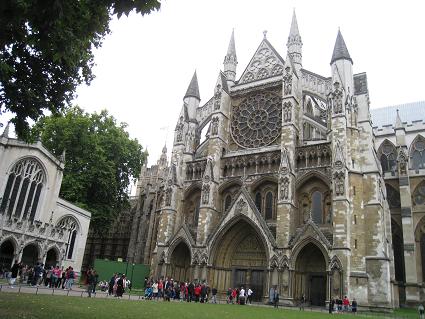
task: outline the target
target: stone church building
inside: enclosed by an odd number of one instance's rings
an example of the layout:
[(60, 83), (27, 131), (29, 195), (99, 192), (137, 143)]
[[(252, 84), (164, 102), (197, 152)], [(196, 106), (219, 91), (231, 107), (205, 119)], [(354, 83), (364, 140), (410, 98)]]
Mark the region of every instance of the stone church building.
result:
[(59, 193), (62, 181), (65, 159), (65, 153), (58, 159), (44, 147), (40, 141), (33, 144), (28, 144), (15, 138), (9, 137), (9, 123), (0, 137), (0, 267), (8, 269), (15, 262), (21, 262), (26, 265), (31, 266), (39, 262), (47, 266), (72, 266), (76, 272), (80, 272), (82, 265), (91, 216), (91, 213), (59, 197)]
[[(295, 304), (304, 294), (311, 305), (325, 305), (329, 298), (347, 296), (356, 299), (361, 306), (372, 308), (391, 308), (424, 300), (425, 248), (425, 102), (406, 105), (397, 112), (395, 108), (382, 109), (373, 113), (370, 107), (366, 73), (354, 73), (353, 60), (339, 30), (330, 62), (329, 74), (320, 75), (303, 68), (302, 41), (294, 12), (287, 42), (287, 54), (280, 55), (265, 36), (237, 81), (236, 74), (238, 62), (233, 32), (224, 61), (224, 71), (219, 72), (209, 100), (202, 105), (195, 73), (186, 92), (176, 125), (171, 159), (169, 163), (165, 146), (157, 165), (143, 167), (137, 190), (137, 203), (133, 220), (127, 256), (129, 261), (150, 264), (153, 276), (169, 276), (176, 280), (205, 280), (222, 294), (230, 287), (242, 286), (251, 287), (257, 300), (267, 300), (271, 288), (277, 287), (282, 303)], [(205, 140), (200, 134), (207, 131)]]

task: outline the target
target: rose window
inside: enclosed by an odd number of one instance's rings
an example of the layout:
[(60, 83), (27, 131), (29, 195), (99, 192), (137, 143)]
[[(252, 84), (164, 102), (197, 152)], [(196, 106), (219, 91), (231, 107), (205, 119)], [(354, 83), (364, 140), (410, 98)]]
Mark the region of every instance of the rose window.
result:
[(250, 96), (242, 101), (240, 105), (233, 107), (233, 113), (231, 123), (232, 136), (238, 145), (247, 148), (251, 148), (265, 146), (270, 144), (279, 136), (281, 129), (281, 98), (273, 93), (266, 92)]

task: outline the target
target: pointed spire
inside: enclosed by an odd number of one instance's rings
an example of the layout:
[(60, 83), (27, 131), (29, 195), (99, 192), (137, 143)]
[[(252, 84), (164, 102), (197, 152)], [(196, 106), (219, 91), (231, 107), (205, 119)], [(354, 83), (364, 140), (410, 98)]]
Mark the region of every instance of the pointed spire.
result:
[(351, 58), (340, 30), (338, 30), (338, 32), (333, 52), (332, 58), (330, 64), (332, 64), (336, 61), (340, 59), (344, 59), (349, 60), (353, 65), (353, 62)]
[(185, 98), (189, 97), (193, 97), (199, 100), (200, 100), (199, 88), (198, 83), (197, 77), (196, 70), (195, 71), (191, 81), (189, 85), (186, 93), (184, 97)]
[(166, 143), (165, 143), (163, 148), (162, 151), (163, 154), (168, 152), (167, 151)]
[(228, 84), (230, 85), (235, 81), (236, 75), (237, 58), (236, 54), (235, 43), (234, 34), (234, 30), (233, 28), (228, 48), (227, 53), (224, 59), (223, 66), (224, 64), (224, 74), (226, 75), (227, 79), (230, 83)]
[(234, 29), (232, 29), (232, 32), (228, 48), (227, 52), (226, 57), (234, 56), (236, 58), (235, 40), (234, 37)]
[(295, 10), (294, 8), (293, 13), (291, 25), (289, 37), (294, 36), (300, 36), (298, 27), (296, 15)]
[(290, 30), (287, 43), (288, 55), (290, 55), (294, 64), (296, 65), (298, 72), (300, 68), (301, 70), (302, 64), (302, 42), (298, 27), (297, 19), (296, 17), (295, 10), (294, 8), (292, 19)]
[(1, 137), (5, 137), (7, 138), (9, 137), (10, 123), (9, 121), (6, 125), (6, 126), (1, 136)]
[(399, 113), (399, 109), (397, 109), (396, 121), (395, 126), (396, 129), (403, 128), (403, 126)]

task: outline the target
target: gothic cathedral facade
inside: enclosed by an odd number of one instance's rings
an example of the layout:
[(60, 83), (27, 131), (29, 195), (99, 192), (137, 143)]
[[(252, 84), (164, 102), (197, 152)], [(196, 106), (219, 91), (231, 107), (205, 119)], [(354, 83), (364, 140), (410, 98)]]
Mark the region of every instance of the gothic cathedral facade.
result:
[[(201, 105), (196, 72), (188, 88), (176, 126), (171, 159), (169, 164), (165, 146), (158, 164), (151, 167), (143, 167), (137, 190), (138, 202), (127, 256), (130, 261), (150, 264), (153, 277), (169, 276), (176, 280), (203, 280), (223, 294), (229, 287), (248, 286), (254, 290), (257, 300), (267, 300), (271, 287), (279, 290), (281, 302), (294, 305), (304, 294), (311, 305), (324, 305), (332, 298), (347, 295), (366, 307), (392, 308), (398, 306), (400, 298), (407, 303), (417, 303), (423, 295), (420, 240), (424, 241), (425, 223), (420, 219), (425, 211), (425, 162), (424, 139), (418, 134), (416, 158), (412, 158), (405, 128), (398, 117), (398, 127), (387, 133), (374, 129), (371, 120), (366, 73), (353, 74), (353, 60), (339, 31), (330, 64), (330, 76), (323, 76), (302, 68), (302, 42), (294, 12), (287, 44), (287, 55), (283, 59), (268, 40), (266, 34), (237, 82), (236, 77), (237, 59), (233, 32), (224, 61), (224, 71), (218, 73), (216, 85), (208, 102)], [(396, 229), (399, 241), (394, 249), (392, 229)], [(412, 194), (417, 187), (417, 206), (412, 204)], [(386, 199), (391, 191), (396, 198), (396, 204)], [(395, 271), (401, 267), (404, 278), (396, 278)], [(400, 259), (394, 264), (395, 249)], [(207, 131), (205, 140), (201, 140), (201, 132)], [(387, 166), (381, 168), (381, 160), (387, 160)], [(412, 167), (414, 160), (419, 163), (417, 168)]]

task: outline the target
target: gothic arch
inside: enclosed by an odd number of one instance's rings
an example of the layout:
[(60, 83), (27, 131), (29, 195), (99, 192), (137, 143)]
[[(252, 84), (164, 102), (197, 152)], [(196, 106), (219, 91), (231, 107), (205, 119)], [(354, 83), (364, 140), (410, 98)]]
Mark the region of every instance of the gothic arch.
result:
[(186, 199), (192, 192), (201, 191), (202, 185), (200, 182), (197, 182), (190, 185), (190, 186), (186, 188), (183, 194), (183, 198), (185, 198)]
[[(77, 231), (81, 231), (82, 229), (80, 221), (74, 215), (70, 214), (68, 214), (61, 216), (58, 220), (55, 227), (64, 227), (68, 226), (72, 228), (73, 229), (76, 229)], [(74, 228), (72, 226), (70, 223), (74, 223), (76, 227)]]
[(11, 241), (14, 247), (15, 255), (18, 250), (19, 250), (20, 246), (18, 241), (16, 237), (13, 235), (8, 235), (3, 238), (2, 238), (0, 242), (0, 246), (7, 241)]
[(266, 260), (269, 260), (270, 252), (272, 250), (272, 246), (265, 237), (261, 230), (251, 219), (246, 216), (242, 214), (238, 214), (228, 221), (224, 227), (213, 235), (209, 241), (210, 242), (209, 246), (210, 256), (209, 260), (210, 264), (215, 262), (219, 249), (221, 242), (224, 237), (233, 226), (237, 223), (243, 221), (249, 224), (253, 228), (261, 242), (265, 250)]
[(316, 246), (322, 253), (325, 261), (326, 267), (326, 269), (328, 269), (330, 263), (328, 251), (326, 247), (318, 240), (312, 237), (313, 236), (308, 236), (298, 243), (296, 244), (292, 250), (290, 261), (291, 270), (295, 269), (297, 259), (299, 254), (302, 250), (305, 247), (309, 244), (312, 244)]
[(387, 200), (390, 208), (399, 208), (401, 207), (400, 194), (393, 186), (388, 183), (385, 183), (386, 188)]
[(264, 176), (259, 178), (252, 183), (250, 187), (251, 191), (253, 191), (264, 183), (275, 183), (276, 185), (278, 184), (278, 180), (277, 177), (269, 176)]
[(390, 140), (386, 139), (381, 143), (381, 144), (379, 148), (378, 149), (377, 155), (383, 172), (396, 172), (397, 170), (397, 152), (396, 147)]
[(409, 149), (409, 157), (410, 165), (409, 167), (413, 169), (424, 169), (425, 167), (425, 138), (420, 134), (418, 134), (412, 142)]
[(326, 175), (318, 171), (312, 170), (302, 176), (301, 178), (297, 179), (295, 184), (296, 190), (302, 186), (303, 186), (305, 182), (314, 177), (316, 177), (321, 180), (330, 188), (331, 182), (330, 178)]
[(190, 243), (187, 239), (180, 236), (176, 238), (175, 238), (170, 244), (167, 250), (166, 259), (166, 260), (170, 261), (173, 253), (177, 246), (182, 243), (186, 245), (190, 253), (190, 260), (192, 260), (193, 254), (192, 247)]
[(421, 181), (416, 187), (412, 193), (412, 201), (413, 205), (425, 205), (425, 181)]
[(9, 167), (7, 171), (7, 182), (0, 188), (0, 196), (4, 197), (0, 204), (0, 211), (4, 211), (7, 215), (16, 217), (20, 219), (27, 219), (34, 220), (39, 211), (46, 193), (47, 181), (48, 180), (46, 167), (37, 157), (31, 156), (25, 156), (14, 161)]
[(329, 264), (329, 270), (330, 272), (337, 271), (341, 272), (343, 271), (343, 267), (341, 262), (338, 256), (334, 255), (331, 260)]
[(423, 234), (425, 234), (425, 216), (423, 216), (418, 222), (415, 228), (415, 232), (414, 233), (416, 242), (420, 242), (422, 233)]

